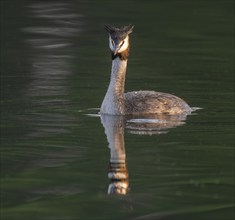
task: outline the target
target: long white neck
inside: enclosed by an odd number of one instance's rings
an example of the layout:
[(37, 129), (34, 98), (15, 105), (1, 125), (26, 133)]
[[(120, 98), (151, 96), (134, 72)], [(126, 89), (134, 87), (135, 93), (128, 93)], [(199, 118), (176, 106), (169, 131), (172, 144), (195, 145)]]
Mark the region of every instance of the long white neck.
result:
[(112, 62), (111, 78), (110, 81), (109, 86), (102, 104), (101, 107), (101, 113), (103, 113), (113, 115), (123, 115), (125, 111), (124, 94), (125, 77), (127, 65), (127, 58), (126, 60), (122, 60), (118, 57), (116, 57)]

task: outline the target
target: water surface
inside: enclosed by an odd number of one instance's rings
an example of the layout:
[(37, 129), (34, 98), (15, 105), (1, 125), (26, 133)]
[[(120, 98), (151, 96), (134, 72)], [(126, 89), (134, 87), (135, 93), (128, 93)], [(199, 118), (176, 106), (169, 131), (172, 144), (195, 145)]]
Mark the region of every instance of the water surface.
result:
[[(234, 64), (233, 1), (119, 1), (82, 1), (55, 1), (1, 1), (1, 219), (151, 219), (189, 219), (194, 220), (203, 219), (234, 219)], [(131, 37), (131, 53), (127, 72), (126, 91), (145, 89), (172, 93), (186, 100), (191, 106), (203, 108), (170, 125), (165, 118), (136, 119), (136, 118), (123, 119), (112, 117), (106, 120), (97, 114), (108, 85), (111, 61), (108, 46), (108, 38), (102, 26), (107, 23), (122, 25), (131, 23), (136, 26)], [(114, 195), (116, 180), (112, 176), (115, 169), (120, 171), (122, 187), (127, 187), (118, 195)], [(114, 139), (107, 136), (112, 130), (115, 134)], [(157, 123), (164, 127), (151, 127)]]

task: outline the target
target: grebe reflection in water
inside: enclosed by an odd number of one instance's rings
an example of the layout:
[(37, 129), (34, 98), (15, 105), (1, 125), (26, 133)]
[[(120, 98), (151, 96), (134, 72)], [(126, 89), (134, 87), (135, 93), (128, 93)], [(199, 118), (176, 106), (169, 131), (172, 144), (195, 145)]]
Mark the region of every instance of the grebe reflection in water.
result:
[(108, 189), (108, 194), (120, 194), (124, 195), (127, 194), (129, 187), (129, 178), (127, 169), (126, 164), (125, 143), (124, 140), (124, 124), (125, 122), (123, 117), (121, 116), (117, 116), (105, 115), (101, 114), (101, 121), (105, 131), (110, 150), (110, 160), (109, 165), (108, 178), (110, 179), (110, 183)]
[(110, 158), (108, 176), (110, 183), (108, 189), (108, 194), (115, 194), (126, 195), (129, 190), (129, 177), (126, 162), (125, 144), (124, 133), (125, 127), (130, 133), (139, 134), (146, 134), (150, 135), (155, 134), (162, 134), (167, 133), (169, 129), (184, 124), (183, 119), (184, 121), (185, 117), (173, 118), (169, 116), (162, 115), (162, 117), (155, 115), (148, 118), (132, 118), (124, 116), (119, 116), (104, 114), (100, 114), (101, 122), (104, 128), (108, 143), (108, 146), (110, 150)]

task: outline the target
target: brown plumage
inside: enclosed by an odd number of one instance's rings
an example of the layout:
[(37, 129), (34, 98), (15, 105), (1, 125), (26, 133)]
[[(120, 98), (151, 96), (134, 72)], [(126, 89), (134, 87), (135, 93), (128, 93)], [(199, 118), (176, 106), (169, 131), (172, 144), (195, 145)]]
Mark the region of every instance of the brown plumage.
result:
[(191, 112), (191, 108), (180, 98), (170, 94), (152, 91), (135, 91), (133, 92), (129, 92), (124, 94), (125, 100), (125, 114), (163, 114), (161, 113), (168, 114), (176, 114), (189, 113)]

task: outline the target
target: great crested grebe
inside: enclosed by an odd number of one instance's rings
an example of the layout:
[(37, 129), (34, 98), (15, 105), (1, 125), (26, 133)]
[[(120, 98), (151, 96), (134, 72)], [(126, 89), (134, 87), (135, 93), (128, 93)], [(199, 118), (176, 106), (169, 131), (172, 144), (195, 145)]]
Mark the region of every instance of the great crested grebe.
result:
[(109, 45), (111, 52), (112, 58), (112, 62), (111, 77), (108, 89), (105, 96), (101, 106), (100, 113), (114, 115), (133, 115), (156, 114), (168, 114), (172, 115), (183, 114), (189, 114), (193, 111), (186, 102), (180, 98), (170, 94), (160, 92), (150, 91), (136, 91), (124, 93), (125, 78), (128, 58), (129, 54), (130, 47), (129, 40), (129, 34), (133, 31), (134, 26), (130, 25), (119, 28), (107, 25), (105, 27), (109, 34)]

